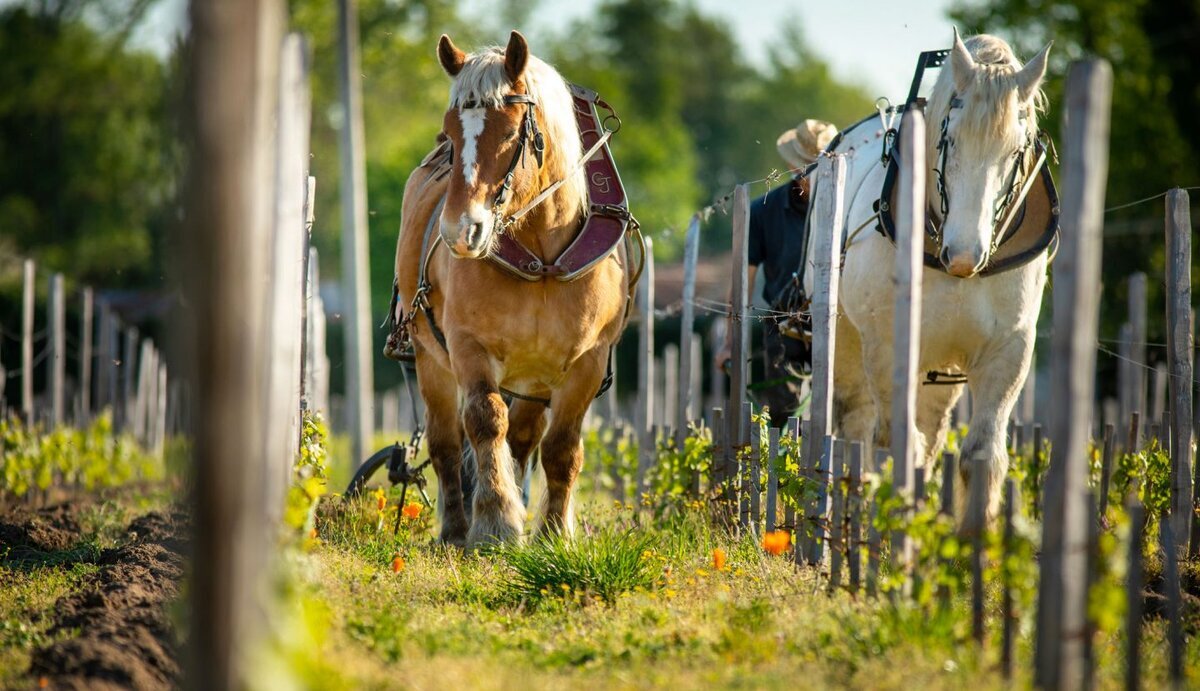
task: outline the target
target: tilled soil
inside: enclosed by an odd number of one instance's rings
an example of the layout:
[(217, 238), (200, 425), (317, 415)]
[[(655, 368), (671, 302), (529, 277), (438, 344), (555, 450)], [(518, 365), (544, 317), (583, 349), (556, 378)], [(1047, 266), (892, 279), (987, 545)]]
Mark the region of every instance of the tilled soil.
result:
[[(54, 619), (47, 633), (61, 639), (33, 653), (29, 677), (39, 685), (57, 689), (168, 689), (180, 686), (181, 674), (178, 634), (167, 609), (177, 598), (185, 566), (189, 535), (187, 516), (181, 511), (147, 513), (130, 522), (121, 547), (102, 551), (94, 562), (101, 567), (79, 590), (60, 599), (54, 607)], [(11, 555), (24, 550), (50, 551), (67, 549), (79, 538), (78, 525), (70, 505), (0, 518), (0, 544), (9, 546)]]

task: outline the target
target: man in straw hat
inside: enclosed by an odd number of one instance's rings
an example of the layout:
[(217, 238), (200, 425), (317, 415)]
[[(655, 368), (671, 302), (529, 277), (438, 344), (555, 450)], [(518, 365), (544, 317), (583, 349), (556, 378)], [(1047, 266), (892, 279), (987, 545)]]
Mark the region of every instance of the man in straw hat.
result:
[[(748, 286), (755, 285), (759, 265), (763, 267), (763, 300), (776, 311), (790, 314), (798, 310), (802, 274), (801, 259), (807, 235), (805, 226), (809, 200), (809, 181), (802, 175), (838, 132), (830, 123), (809, 119), (781, 134), (777, 141), (777, 148), (793, 177), (789, 184), (782, 185), (752, 202), (750, 207), (748, 261)], [(803, 393), (803, 375), (809, 371), (811, 362), (810, 345), (781, 313), (762, 320), (765, 363), (765, 379), (756, 389), (760, 401), (770, 407), (771, 425), (781, 428), (798, 407)], [(733, 332), (727, 317), (725, 345), (716, 354), (717, 363), (725, 368), (731, 356), (729, 335)]]

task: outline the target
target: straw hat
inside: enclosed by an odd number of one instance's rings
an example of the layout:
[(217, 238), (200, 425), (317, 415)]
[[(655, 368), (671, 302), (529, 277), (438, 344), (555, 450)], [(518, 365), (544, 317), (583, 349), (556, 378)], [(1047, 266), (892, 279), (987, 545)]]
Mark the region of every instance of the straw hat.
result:
[(802, 169), (815, 162), (818, 156), (838, 133), (837, 128), (829, 123), (813, 119), (806, 119), (795, 128), (783, 132), (777, 140), (778, 152), (791, 169)]

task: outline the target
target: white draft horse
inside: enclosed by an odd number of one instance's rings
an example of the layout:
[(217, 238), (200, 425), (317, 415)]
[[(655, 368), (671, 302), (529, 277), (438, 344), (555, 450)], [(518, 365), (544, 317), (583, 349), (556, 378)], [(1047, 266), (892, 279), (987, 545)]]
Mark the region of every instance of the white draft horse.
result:
[[(1014, 234), (996, 235), (1012, 206), (1012, 190), (1039, 172), (1033, 164), (1041, 91), (1049, 45), (1023, 67), (1005, 41), (983, 34), (962, 42), (956, 31), (948, 65), (941, 70), (927, 104), (928, 213), (931, 217), (923, 284), (919, 371), (966, 374), (974, 409), (961, 455), (957, 508), (963, 530), (972, 530), (964, 505), (973, 482), (987, 482), (987, 518), (996, 516), (1002, 483), (1009, 464), (1005, 443), (1007, 422), (1030, 366), (1048, 262), (1048, 248), (1038, 245), (1002, 270), (989, 271), (1009, 246), (998, 246)], [(850, 234), (841, 277), (834, 375), (836, 423), (841, 436), (885, 448), (889, 445), (893, 362), (894, 244), (873, 229), (887, 167), (880, 161), (886, 137), (866, 120), (835, 142), (835, 152), (847, 158), (845, 227)], [(945, 444), (952, 409), (964, 386), (921, 386), (918, 393), (916, 443), (918, 463), (929, 465)], [(1052, 224), (1057, 233), (1057, 209)]]
[[(547, 488), (541, 523), (543, 531), (572, 531), (572, 490), (583, 461), (580, 425), (605, 376), (610, 350), (624, 328), (630, 276), (626, 246), (618, 240), (587, 256), (593, 263), (564, 269), (564, 259), (597, 212), (595, 191), (589, 184), (596, 158), (584, 166), (577, 95), (554, 69), (530, 53), (526, 40), (514, 31), (506, 48), (492, 47), (467, 55), (443, 35), (437, 49), (439, 61), (452, 80), (441, 145), (411, 174), (405, 189), (396, 259), (398, 321), (411, 336), (421, 394), (426, 404), (429, 448), (439, 483), (440, 538), (447, 544), (472, 547), (491, 542), (520, 539), (526, 518), (517, 480), (534, 448), (540, 444)], [(465, 506), (460, 475), (464, 431), (475, 452), (476, 477), (471, 507)], [(495, 254), (521, 253), (521, 267), (499, 263)], [(515, 395), (511, 409), (501, 392)], [(626, 226), (621, 224), (611, 236), (619, 239)], [(600, 211), (627, 215), (623, 208)]]

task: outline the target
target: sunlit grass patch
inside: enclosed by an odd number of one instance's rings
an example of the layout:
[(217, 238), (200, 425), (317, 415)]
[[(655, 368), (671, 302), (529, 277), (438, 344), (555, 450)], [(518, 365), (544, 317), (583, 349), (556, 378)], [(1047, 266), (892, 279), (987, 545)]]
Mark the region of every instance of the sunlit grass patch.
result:
[(512, 570), (505, 586), (517, 598), (536, 602), (547, 597), (561, 597), (602, 600), (610, 603), (623, 593), (654, 588), (659, 584), (664, 562), (654, 551), (655, 535), (644, 531), (626, 530), (601, 530), (588, 537), (570, 539), (555, 535), (537, 539), (526, 545), (498, 549), (495, 554)]

